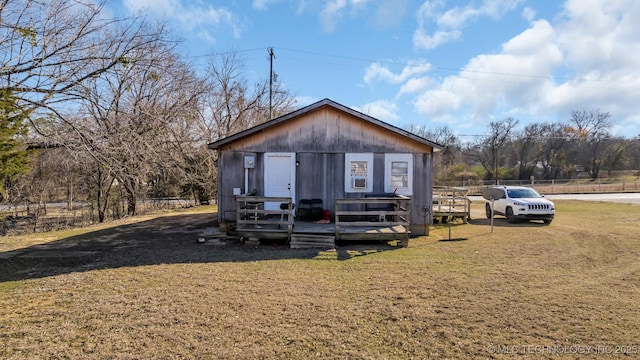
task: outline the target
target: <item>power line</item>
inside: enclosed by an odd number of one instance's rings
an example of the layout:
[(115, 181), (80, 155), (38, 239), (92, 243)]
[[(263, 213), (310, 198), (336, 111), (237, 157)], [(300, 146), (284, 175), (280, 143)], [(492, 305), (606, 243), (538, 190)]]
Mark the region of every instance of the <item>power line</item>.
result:
[[(530, 74), (514, 73), (480, 70), (469, 68), (457, 68), (434, 65), (429, 63), (430, 67), (435, 70), (464, 73), (470, 73), (490, 75), (497, 75), (513, 77), (557, 80), (557, 79), (566, 80), (579, 80), (591, 82), (604, 82), (607, 80), (591, 79), (587, 79), (578, 77), (574, 78), (570, 77), (558, 77), (551, 75), (544, 75)], [(315, 56), (320, 56), (357, 61), (362, 62), (382, 64), (409, 66), (417, 63), (412, 62), (395, 60), (377, 60), (366, 58), (332, 54), (287, 48), (280, 48), (280, 50), (288, 51), (312, 55)], [(470, 80), (499, 81), (499, 80), (476, 78)]]
[[(579, 77), (559, 77), (551, 75), (528, 74), (492, 71), (482, 70), (470, 68), (458, 68), (435, 65), (428, 63), (431, 69), (438, 71), (450, 72), (452, 73), (488, 75), (516, 78), (541, 79), (569, 81), (579, 81), (597, 83), (602, 83), (608, 80), (595, 79)], [(278, 50), (302, 54), (311, 55), (312, 59), (304, 59), (296, 58), (300, 61), (323, 63), (327, 63), (317, 58), (322, 57), (366, 63), (371, 63), (401, 66), (409, 66), (419, 64), (418, 62), (395, 60), (384, 60), (327, 53), (297, 49), (285, 47), (279, 47)], [(262, 50), (265, 48), (253, 48), (251, 49), (214, 53), (211, 55), (222, 55), (232, 53), (248, 52)], [(506, 79), (488, 78), (466, 78), (470, 80), (502, 82), (512, 82)], [(626, 81), (616, 80), (617, 84)], [(631, 79), (625, 82), (632, 82)], [(333, 64), (337, 66), (342, 64)], [(267, 49), (275, 49), (271, 47)]]
[[(607, 80), (578, 77), (560, 77), (552, 75), (526, 74), (481, 70), (469, 68), (458, 68), (434, 65), (430, 63), (425, 63), (422, 65), (429, 65), (430, 70), (443, 72), (458, 73), (460, 77), (474, 81), (483, 81), (509, 83), (518, 81), (518, 79), (540, 79), (554, 81), (579, 81), (593, 83), (605, 83)], [(330, 58), (341, 60), (348, 60), (353, 62), (382, 64), (398, 66), (408, 66), (420, 64), (416, 61), (388, 60), (373, 59), (369, 58), (319, 52), (282, 47), (278, 47), (277, 49), (286, 52), (310, 55), (312, 57), (308, 59), (297, 57), (285, 57), (285, 58), (307, 63), (311, 62), (323, 64), (331, 64), (337, 66), (343, 66), (347, 63), (336, 62), (332, 63), (319, 59), (319, 57)], [(237, 50), (232, 50), (220, 52), (212, 52), (207, 54), (187, 56), (190, 58), (198, 58), (216, 56), (222, 56), (231, 54), (246, 53), (261, 51), (274, 51), (276, 48), (273, 47), (252, 48)], [(493, 78), (483, 77), (473, 77), (465, 76), (466, 74), (489, 75), (494, 76)], [(635, 80), (618, 80), (614, 81), (619, 84), (627, 82), (630, 83)], [(612, 88), (608, 86), (607, 89)]]
[(245, 53), (257, 51), (264, 51), (265, 47), (261, 47), (259, 48), (254, 48), (238, 50), (231, 50), (219, 52), (210, 52), (205, 54), (197, 55), (192, 55), (186, 57), (190, 58), (199, 58), (206, 57), (221, 56), (233, 54)]

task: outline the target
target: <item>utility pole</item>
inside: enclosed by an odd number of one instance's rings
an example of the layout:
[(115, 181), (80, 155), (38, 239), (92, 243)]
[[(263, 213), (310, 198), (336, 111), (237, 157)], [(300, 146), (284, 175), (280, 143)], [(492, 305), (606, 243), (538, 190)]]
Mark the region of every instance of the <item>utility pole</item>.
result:
[(272, 98), (273, 86), (273, 60), (275, 57), (274, 51), (272, 47), (268, 47), (268, 51), (270, 62), (270, 74), (269, 81), (270, 79), (269, 94), (269, 120), (271, 120), (273, 116)]

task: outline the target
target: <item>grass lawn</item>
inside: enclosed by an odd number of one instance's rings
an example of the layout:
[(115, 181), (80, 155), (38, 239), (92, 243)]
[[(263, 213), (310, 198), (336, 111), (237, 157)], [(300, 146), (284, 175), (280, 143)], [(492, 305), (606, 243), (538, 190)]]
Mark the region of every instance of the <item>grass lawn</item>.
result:
[[(513, 358), (516, 354), (526, 358), (620, 358), (623, 352), (638, 358), (640, 340), (640, 207), (632, 205), (558, 200), (556, 220), (549, 226), (538, 224), (510, 224), (498, 217), (491, 234), (488, 220), (478, 216), (471, 223), (451, 228), (456, 241), (448, 241), (448, 226), (432, 228), (430, 236), (411, 239), (409, 248), (399, 249), (382, 244), (340, 245), (336, 251), (294, 250), (281, 246), (247, 247), (233, 241), (225, 245), (197, 244), (196, 235), (210, 224), (213, 216), (199, 207), (199, 213), (182, 212), (71, 232), (0, 238), (0, 358), (16, 359), (33, 358), (113, 359), (248, 358), (364, 358), (387, 359), (426, 358)], [(483, 204), (477, 203), (474, 214), (483, 214)]]

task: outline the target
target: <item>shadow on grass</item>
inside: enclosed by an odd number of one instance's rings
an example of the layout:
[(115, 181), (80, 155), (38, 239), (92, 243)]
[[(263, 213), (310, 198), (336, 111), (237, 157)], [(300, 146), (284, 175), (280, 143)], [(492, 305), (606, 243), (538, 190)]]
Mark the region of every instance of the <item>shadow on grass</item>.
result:
[[(506, 218), (496, 217), (493, 222), (493, 227), (532, 227), (549, 226), (549, 224), (545, 224), (541, 221), (536, 220), (528, 221), (522, 221), (514, 223), (509, 223)], [(482, 225), (491, 226), (491, 219), (481, 218), (477, 219), (473, 219), (469, 221), (469, 224), (478, 225)]]
[(444, 238), (437, 241), (441, 242), (456, 242), (465, 241), (469, 239), (468, 237), (460, 237), (456, 238)]
[[(204, 231), (213, 227), (217, 217), (215, 213), (202, 213), (160, 217), (136, 223), (117, 226), (11, 251), (0, 252), (0, 282), (39, 278), (63, 274), (103, 269), (165, 264), (227, 262), (240, 262), (289, 259), (318, 259), (319, 254), (327, 251), (316, 249), (291, 249), (283, 244), (263, 245), (256, 247), (243, 245), (236, 239), (222, 239), (218, 242), (207, 242), (201, 245), (197, 240)], [(336, 255), (333, 259), (344, 260), (359, 256), (395, 249), (387, 243), (357, 244), (359, 245), (340, 244), (335, 251)]]
[[(469, 219), (468, 224), (476, 226), (481, 226), (486, 227), (486, 232), (480, 233), (467, 237), (454, 237), (455, 233), (457, 227), (466, 226), (467, 224), (460, 222), (455, 222), (451, 223), (451, 228), (454, 233), (450, 236), (452, 238), (444, 237), (438, 240), (438, 242), (458, 242), (484, 236), (491, 233), (491, 219), (481, 218), (474, 219)], [(541, 221), (523, 221), (515, 223), (509, 223), (506, 218), (498, 217), (494, 219), (493, 227), (498, 228), (536, 228), (542, 226), (549, 226), (549, 224), (545, 224)], [(447, 230), (450, 224), (443, 224), (434, 225), (437, 230)], [(440, 236), (444, 236), (441, 233)]]

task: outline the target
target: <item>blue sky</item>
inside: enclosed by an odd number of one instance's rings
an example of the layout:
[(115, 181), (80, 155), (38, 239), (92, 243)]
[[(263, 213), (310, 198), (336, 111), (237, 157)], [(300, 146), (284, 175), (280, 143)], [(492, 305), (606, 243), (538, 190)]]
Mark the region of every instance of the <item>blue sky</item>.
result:
[(275, 53), (274, 70), (280, 83), (296, 97), (299, 107), (327, 98), (397, 126), (413, 124), (433, 128), (446, 124), (461, 136), (485, 134), (487, 123), (512, 117), (521, 123), (568, 120), (571, 111), (597, 109), (611, 113), (616, 136), (634, 137), (640, 134), (640, 0), (496, 0), (458, 1), (436, 0), (246, 0), (222, 1), (197, 0), (112, 0), (107, 4), (114, 12), (144, 13), (150, 18), (165, 21), (184, 42), (180, 52), (191, 61), (205, 65), (207, 53), (238, 51), (245, 60), (246, 79), (268, 79), (269, 67), (267, 48), (273, 47)]

